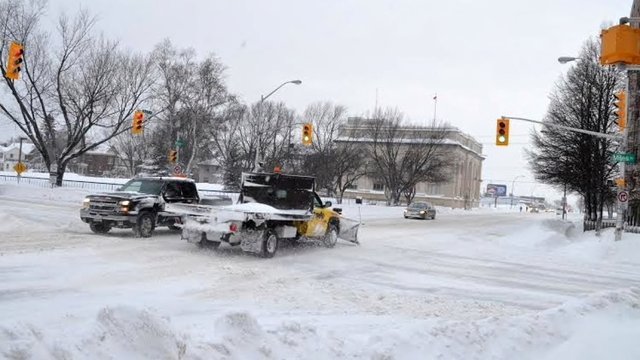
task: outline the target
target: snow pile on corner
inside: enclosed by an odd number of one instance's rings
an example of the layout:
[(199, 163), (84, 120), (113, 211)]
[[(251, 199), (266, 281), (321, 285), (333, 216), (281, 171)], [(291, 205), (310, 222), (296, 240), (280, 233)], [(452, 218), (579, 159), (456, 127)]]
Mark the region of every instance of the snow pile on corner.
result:
[(310, 358), (373, 358), (522, 359), (640, 359), (640, 348), (635, 345), (640, 335), (640, 290), (628, 289), (592, 295), (586, 299), (571, 301), (555, 308), (533, 314), (514, 317), (496, 317), (470, 322), (439, 320), (390, 319), (373, 316), (366, 320), (367, 326), (355, 326), (353, 317), (322, 317), (283, 321), (271, 319), (270, 326), (262, 325), (252, 314), (245, 312), (230, 312), (211, 319), (205, 314), (197, 318), (201, 323), (197, 326), (191, 324), (180, 329), (169, 320), (150, 310), (139, 310), (128, 307), (101, 308), (92, 324), (75, 320), (75, 326), (62, 329), (39, 328), (31, 324), (1, 325), (0, 330), (0, 356), (8, 358), (99, 358), (155, 358), (215, 359), (278, 358), (287, 359)]

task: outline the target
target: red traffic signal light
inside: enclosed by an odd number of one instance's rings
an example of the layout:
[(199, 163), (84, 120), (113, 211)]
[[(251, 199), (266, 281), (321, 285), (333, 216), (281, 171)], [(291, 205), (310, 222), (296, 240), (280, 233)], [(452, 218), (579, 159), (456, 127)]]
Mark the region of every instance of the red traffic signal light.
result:
[(23, 60), (24, 49), (22, 45), (16, 42), (11, 42), (9, 49), (7, 65), (6, 70), (6, 77), (13, 80), (18, 80), (20, 77), (20, 73)]
[(496, 139), (496, 146), (507, 146), (509, 143), (509, 119), (505, 118), (501, 118), (497, 120)]
[(304, 125), (303, 123), (302, 141), (303, 145), (308, 146), (312, 145), (313, 141), (313, 125), (310, 123), (305, 123)]
[(132, 134), (134, 135), (138, 135), (143, 133), (145, 114), (143, 111), (137, 110), (139, 111), (135, 111), (133, 118), (132, 129)]

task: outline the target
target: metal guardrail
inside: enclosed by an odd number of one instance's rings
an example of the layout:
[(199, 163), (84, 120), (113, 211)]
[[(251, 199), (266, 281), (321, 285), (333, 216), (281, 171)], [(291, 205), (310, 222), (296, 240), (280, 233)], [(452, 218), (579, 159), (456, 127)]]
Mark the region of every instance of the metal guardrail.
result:
[[(114, 191), (121, 187), (122, 183), (96, 182), (92, 181), (72, 180), (63, 180), (62, 187), (86, 189), (93, 191)], [(239, 193), (234, 191), (222, 190), (198, 189), (199, 193), (204, 197), (219, 196), (225, 196), (230, 198), (235, 203), (238, 199)], [(25, 176), (20, 176), (20, 183), (45, 188), (51, 187), (51, 185), (48, 178), (41, 178)], [(18, 177), (15, 175), (0, 175), (0, 182), (11, 183), (18, 184)]]
[[(584, 220), (583, 223), (583, 231), (592, 231), (596, 229), (597, 225), (597, 221), (595, 220)], [(608, 220), (602, 220), (601, 223), (601, 229), (616, 227), (616, 219), (612, 220), (606, 219)]]

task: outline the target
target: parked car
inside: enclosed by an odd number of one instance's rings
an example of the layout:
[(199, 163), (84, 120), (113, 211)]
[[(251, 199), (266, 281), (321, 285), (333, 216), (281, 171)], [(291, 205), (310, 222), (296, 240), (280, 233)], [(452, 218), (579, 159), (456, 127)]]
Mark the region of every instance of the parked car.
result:
[(434, 207), (430, 203), (424, 202), (414, 202), (407, 207), (404, 211), (404, 218), (412, 218), (431, 219), (435, 219), (436, 215), (436, 211)]

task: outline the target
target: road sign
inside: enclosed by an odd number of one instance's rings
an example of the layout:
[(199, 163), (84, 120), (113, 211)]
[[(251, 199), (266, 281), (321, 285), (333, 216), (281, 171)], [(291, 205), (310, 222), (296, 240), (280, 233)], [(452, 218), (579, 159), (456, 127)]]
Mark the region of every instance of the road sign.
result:
[(617, 197), (618, 201), (623, 202), (621, 203), (625, 203), (628, 201), (629, 197), (629, 193), (626, 191), (620, 191), (619, 193), (618, 191)]
[(635, 164), (637, 159), (636, 154), (632, 153), (614, 153), (613, 156), (613, 160), (617, 162), (624, 162), (628, 164)]
[(176, 140), (175, 144), (176, 148), (182, 148), (186, 146), (186, 141), (184, 140), (179, 139), (177, 140)]
[(27, 171), (27, 167), (24, 163), (20, 162), (18, 162), (13, 168), (16, 172), (19, 175), (24, 172)]
[(182, 169), (180, 165), (175, 165), (173, 169), (173, 173), (176, 174), (180, 174), (182, 173)]

